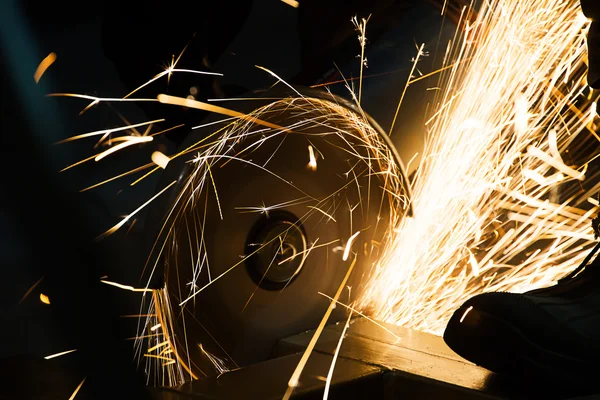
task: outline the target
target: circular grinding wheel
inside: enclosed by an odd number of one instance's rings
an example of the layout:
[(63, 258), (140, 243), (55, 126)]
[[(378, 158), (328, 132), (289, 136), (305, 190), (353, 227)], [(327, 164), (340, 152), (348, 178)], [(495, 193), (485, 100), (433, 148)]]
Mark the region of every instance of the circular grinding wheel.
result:
[[(216, 115), (200, 128), (192, 130), (182, 147), (182, 155), (172, 159), (165, 170), (161, 187), (177, 181), (151, 214), (149, 223), (155, 230), (151, 265), (157, 264), (154, 270), (155, 286), (165, 285), (170, 306), (171, 340), (180, 360), (198, 375), (210, 373), (217, 357), (230, 367), (242, 366), (268, 359), (277, 340), (317, 327), (330, 303), (321, 293), (334, 297), (355, 257), (354, 270), (339, 300), (347, 305), (357, 298), (363, 280), (369, 273), (387, 240), (390, 224), (404, 216), (409, 191), (401, 162), (382, 131), (363, 114), (337, 97), (311, 91), (310, 96), (273, 100), (273, 92), (264, 100), (230, 102), (227, 106), (249, 113), (247, 117), (236, 119)], [(328, 322), (340, 321), (346, 313), (345, 307), (337, 307)], [(157, 283), (156, 276), (165, 279)]]

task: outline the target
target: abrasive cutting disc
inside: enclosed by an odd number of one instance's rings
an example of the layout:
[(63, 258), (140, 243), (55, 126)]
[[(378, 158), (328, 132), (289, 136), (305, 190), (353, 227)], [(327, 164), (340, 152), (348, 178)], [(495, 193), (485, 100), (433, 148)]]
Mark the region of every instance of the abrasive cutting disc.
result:
[[(355, 257), (354, 270), (339, 300), (348, 305), (357, 297), (361, 283), (376, 262), (389, 235), (390, 223), (405, 215), (408, 192), (402, 167), (384, 134), (358, 110), (330, 94), (303, 98), (292, 92), (293, 98), (269, 99), (229, 102), (226, 106), (249, 113), (245, 118), (229, 118), (218, 115), (191, 132), (181, 149), (181, 155), (172, 159), (164, 173), (162, 186), (177, 181), (153, 213), (157, 239), (152, 254), (168, 292), (172, 329), (171, 338), (182, 362), (186, 363), (198, 374), (218, 358), (230, 367), (241, 366), (267, 359), (278, 339), (317, 327), (331, 301), (322, 295), (334, 296)], [(328, 322), (340, 321), (348, 310), (338, 306)]]

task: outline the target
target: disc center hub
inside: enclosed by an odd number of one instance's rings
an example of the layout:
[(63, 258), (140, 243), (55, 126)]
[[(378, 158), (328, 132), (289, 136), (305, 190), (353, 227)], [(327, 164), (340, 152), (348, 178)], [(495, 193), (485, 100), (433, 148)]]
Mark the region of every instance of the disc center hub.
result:
[(257, 221), (251, 230), (247, 240), (247, 253), (249, 257), (247, 261), (248, 271), (258, 285), (267, 289), (277, 289), (282, 285), (286, 285), (302, 270), (307, 253), (307, 238), (299, 220), (290, 212), (270, 213)]

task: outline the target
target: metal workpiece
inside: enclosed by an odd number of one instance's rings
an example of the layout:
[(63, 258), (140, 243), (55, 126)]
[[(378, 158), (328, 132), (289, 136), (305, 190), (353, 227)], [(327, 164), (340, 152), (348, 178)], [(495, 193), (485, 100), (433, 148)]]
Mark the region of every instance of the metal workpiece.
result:
[[(350, 359), (369, 365), (381, 367), (385, 372), (383, 382), (384, 388), (384, 399), (412, 398), (454, 399), (568, 399), (569, 390), (550, 386), (550, 382), (543, 386), (513, 381), (497, 375), (463, 359), (448, 348), (441, 337), (389, 324), (382, 324), (383, 328), (364, 318), (354, 319), (342, 343), (339, 353), (339, 359)], [(343, 324), (332, 324), (325, 328), (313, 351), (318, 354), (334, 354), (340, 338)], [(314, 332), (310, 331), (280, 341), (277, 348), (278, 355), (305, 349)]]
[[(215, 377), (197, 380), (174, 389), (156, 389), (156, 398), (162, 400), (207, 399), (260, 399), (269, 400), (281, 399), (287, 388), (289, 379), (303, 354), (297, 353), (273, 359)], [(383, 377), (383, 368), (347, 359), (338, 359), (335, 365), (335, 369), (331, 382), (331, 388), (328, 392), (329, 398), (360, 399), (372, 398), (377, 399), (382, 398), (384, 394)], [(333, 357), (327, 354), (316, 353), (311, 356), (306, 366), (300, 382), (292, 395), (293, 399), (303, 400), (322, 399), (324, 392), (327, 377)]]
[[(323, 330), (294, 391), (291, 398), (304, 400), (323, 399), (326, 389), (329, 399), (445, 399), (455, 400), (503, 399), (592, 400), (600, 397), (596, 395), (575, 398), (547, 385), (543, 387), (508, 380), (462, 359), (448, 348), (441, 337), (405, 328), (386, 324), (379, 326), (363, 318), (355, 318), (344, 338), (336, 360), (335, 353), (344, 324), (330, 324)], [(315, 331), (309, 331), (280, 340), (274, 351), (272, 359), (214, 377), (203, 378), (176, 388), (155, 389), (156, 400), (215, 399), (281, 399), (287, 388), (289, 381)], [(329, 389), (325, 382), (335, 358)]]

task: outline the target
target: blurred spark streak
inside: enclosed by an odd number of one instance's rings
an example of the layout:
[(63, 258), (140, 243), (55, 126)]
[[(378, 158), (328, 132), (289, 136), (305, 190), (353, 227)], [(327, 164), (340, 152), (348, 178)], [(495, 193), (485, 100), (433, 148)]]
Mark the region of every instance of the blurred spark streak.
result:
[(153, 163), (148, 163), (148, 164), (141, 166), (121, 174), (95, 184), (81, 190), (80, 191), (80, 192), (84, 192), (100, 186), (128, 175), (141, 171), (153, 166), (155, 164)]
[(323, 400), (327, 400), (330, 388), (332, 378), (335, 367), (336, 362), (340, 351), (343, 340), (349, 327), (352, 316), (352, 311), (350, 311), (346, 322), (342, 331), (337, 345), (333, 355), (329, 371), (326, 380), (324, 391)]
[(357, 258), (354, 257), (343, 280), (342, 281), (334, 297), (334, 301), (331, 301), (319, 325), (315, 331), (297, 366), (296, 367), (288, 383), (288, 387), (283, 397), (283, 400), (288, 400), (291, 396), (295, 387), (299, 384), (299, 379), (306, 364), (332, 312), (335, 307), (336, 302), (339, 298), (354, 268)]
[(161, 334), (159, 333), (155, 334), (152, 334), (136, 336), (124, 339), (127, 340), (135, 340), (137, 341), (141, 339), (149, 338), (154, 337), (161, 336)]
[(154, 317), (158, 314), (130, 314), (128, 315), (121, 315), (120, 318), (132, 318), (149, 317)]
[(395, 125), (399, 111), (404, 99), (406, 92), (408, 88), (411, 83), (411, 79), (418, 63), (419, 59), (423, 53), (424, 43), (418, 48), (417, 55), (413, 61), (412, 67), (408, 77), (406, 85), (405, 85), (397, 106), (388, 135), (389, 137), (393, 133), (393, 129)]
[(130, 291), (135, 292), (152, 292), (152, 289), (136, 288), (132, 287), (134, 286), (120, 284), (115, 282), (105, 280), (101, 280), (102, 283), (120, 288), (121, 289)]
[(317, 163), (313, 148), (310, 144), (308, 147), (309, 155), (309, 162), (307, 166), (310, 170), (315, 171), (317, 170)]
[(160, 94), (156, 97), (160, 103), (166, 104), (177, 105), (185, 107), (193, 108), (238, 118), (259, 124), (274, 129), (289, 132), (290, 129), (255, 118), (243, 113), (215, 105), (194, 100), (164, 94)]
[[(165, 119), (158, 119), (156, 120), (148, 121), (136, 124), (119, 127), (117, 128), (105, 129), (91, 132), (75, 136), (57, 142), (54, 144), (60, 144), (89, 137), (109, 134), (142, 126), (144, 126), (165, 121)], [(71, 168), (68, 167), (64, 169)]]
[(157, 165), (163, 169), (165, 169), (170, 160), (170, 158), (163, 153), (159, 151), (156, 151), (152, 153), (151, 158), (153, 162), (153, 163)]
[(169, 341), (164, 341), (148, 349), (147, 352), (150, 353), (162, 347), (169, 345)]
[(334, 222), (337, 222), (335, 218), (331, 215), (327, 213), (321, 209), (317, 207), (313, 206), (307, 206), (307, 207), (315, 210), (321, 213), (327, 217), (328, 217), (328, 219)]
[(121, 137), (124, 142), (112, 147), (97, 155), (94, 159), (97, 162), (109, 155), (129, 146), (142, 143), (146, 143), (152, 141), (154, 137), (148, 136), (129, 136), (125, 137)]
[(380, 323), (364, 314), (351, 306), (345, 304), (321, 292), (318, 292), (318, 294), (323, 296), (333, 301), (337, 304), (342, 306), (348, 309), (352, 312), (357, 314), (363, 317), (372, 323), (381, 328), (387, 332), (391, 335), (395, 337), (398, 342), (402, 339), (400, 337)]
[(62, 356), (77, 351), (77, 349), (72, 349), (70, 350), (69, 350), (54, 354), (43, 357), (47, 360), (54, 358)]
[(469, 306), (471, 307), (468, 307), (466, 311), (463, 314), (460, 319), (459, 323), (462, 323), (469, 312), (473, 310), (473, 306)]
[(185, 69), (177, 69), (167, 68), (166, 70), (161, 72), (145, 83), (123, 97), (123, 100), (125, 100), (138, 91), (151, 83), (157, 80), (166, 75), (168, 75), (169, 79), (173, 72), (183, 72), (199, 74), (206, 75), (223, 76), (223, 74), (219, 73), (212, 72), (200, 71)]
[(76, 388), (72, 394), (69, 398), (68, 400), (74, 400), (77, 394), (81, 388), (84, 383), (86, 379), (86, 377), (83, 378), (83, 379)]
[(244, 97), (246, 98), (240, 97), (238, 98), (236, 97), (232, 98), (216, 98), (206, 99), (206, 101), (211, 102), (219, 102), (240, 101), (251, 101), (278, 100), (282, 100), (285, 98), (279, 97)]
[(545, 162), (555, 168), (559, 170), (563, 173), (573, 178), (581, 181), (585, 179), (585, 171), (580, 172), (571, 168), (567, 166), (563, 163), (549, 156), (544, 152), (530, 144), (527, 148), (527, 152), (533, 156)]
[(267, 68), (257, 65), (255, 65), (255, 67), (264, 71), (268, 73), (274, 77), (280, 82), (281, 82), (289, 88), (295, 92), (295, 94), (299, 96), (299, 97), (303, 97), (301, 93), (299, 92), (292, 86), (272, 71)]
[(129, 234), (130, 232), (133, 228), (137, 221), (137, 218), (135, 218), (131, 223), (126, 232), (126, 234)]
[(151, 331), (155, 331), (159, 328), (161, 327), (161, 323), (159, 323), (155, 325), (150, 328)]
[(220, 219), (223, 220), (223, 215), (217, 189), (216, 184), (209, 165), (207, 163), (207, 169), (210, 177), (214, 192), (218, 208)]
[(45, 96), (50, 97), (68, 97), (79, 98), (83, 99), (92, 100), (87, 106), (80, 111), (79, 115), (82, 115), (88, 110), (92, 107), (102, 102), (107, 102), (105, 103), (114, 102), (147, 102), (149, 101), (154, 102), (158, 101), (156, 99), (142, 98), (127, 99), (121, 98), (105, 98), (87, 95), (78, 94), (72, 93), (52, 93)]
[(99, 240), (107, 236), (112, 234), (122, 227), (125, 223), (137, 213), (149, 204), (163, 193), (178, 181), (175, 180), (172, 182), (143, 204), (123, 219), (117, 224), (108, 230), (98, 237)]
[(97, 103), (102, 102), (155, 102), (159, 101), (155, 98), (106, 98), (88, 95), (79, 94), (75, 93), (51, 93), (46, 95), (48, 97), (68, 97), (79, 98), (83, 99), (90, 100)]
[(146, 354), (148, 353), (144, 354), (144, 357), (154, 358), (163, 360), (168, 361), (174, 361), (173, 359), (168, 357), (158, 355), (150, 354)]
[(25, 293), (20, 300), (18, 304), (21, 304), (31, 293), (41, 282), (43, 279), (43, 277), (42, 277), (32, 285)]
[(42, 60), (38, 66), (34, 74), (34, 79), (36, 83), (38, 83), (42, 76), (49, 67), (55, 62), (57, 57), (56, 53), (52, 52)]
[(45, 304), (49, 305), (50, 304), (50, 300), (48, 296), (42, 293), (40, 293), (40, 301)]
[(299, 2), (295, 0), (280, 0), (284, 3), (294, 8), (298, 8), (299, 6)]
[(360, 234), (360, 231), (357, 231), (349, 238), (344, 250), (343, 257), (342, 256), (343, 261), (346, 261), (348, 259), (354, 239)]

